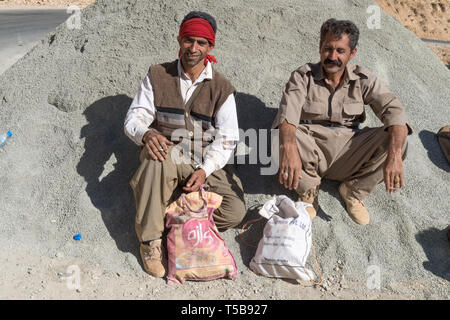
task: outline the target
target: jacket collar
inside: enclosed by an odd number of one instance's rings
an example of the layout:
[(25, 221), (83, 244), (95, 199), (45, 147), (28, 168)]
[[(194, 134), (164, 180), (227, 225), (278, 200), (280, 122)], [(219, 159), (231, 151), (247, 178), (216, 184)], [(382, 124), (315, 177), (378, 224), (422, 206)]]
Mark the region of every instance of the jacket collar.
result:
[[(213, 77), (213, 72), (211, 63), (208, 61), (206, 66), (196, 81), (200, 82), (206, 79), (211, 80)], [(178, 65), (177, 63), (178, 73), (179, 77), (186, 80), (189, 79), (185, 72), (181, 62), (181, 59), (178, 59)]]

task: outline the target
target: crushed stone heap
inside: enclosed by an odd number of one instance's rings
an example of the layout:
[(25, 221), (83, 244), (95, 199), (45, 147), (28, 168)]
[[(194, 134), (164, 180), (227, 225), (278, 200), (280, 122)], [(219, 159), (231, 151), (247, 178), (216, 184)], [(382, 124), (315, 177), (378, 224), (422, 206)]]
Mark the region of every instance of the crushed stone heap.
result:
[[(185, 14), (192, 10), (207, 11), (217, 18), (218, 30), (214, 54), (218, 61), (216, 68), (228, 78), (236, 88), (239, 121), (242, 129), (269, 128), (276, 113), (284, 86), (293, 70), (307, 62), (318, 62), (319, 27), (327, 18), (352, 19), (361, 31), (357, 56), (353, 62), (363, 65), (380, 77), (399, 98), (405, 107), (414, 134), (409, 137), (408, 157), (405, 162), (406, 186), (399, 195), (389, 196), (380, 184), (365, 202), (371, 215), (371, 224), (363, 227), (354, 224), (346, 213), (335, 182), (324, 182), (319, 197), (320, 211), (313, 223), (313, 237), (318, 259), (324, 275), (335, 273), (337, 261), (341, 261), (339, 271), (345, 278), (365, 285), (370, 266), (378, 266), (381, 271), (383, 288), (399, 282), (426, 281), (432, 293), (442, 290), (438, 281), (450, 279), (450, 263), (444, 229), (450, 222), (450, 167), (441, 153), (435, 134), (442, 127), (450, 123), (450, 73), (432, 52), (413, 34), (382, 11), (380, 29), (367, 28), (368, 7), (375, 2), (362, 0), (334, 1), (283, 0), (277, 1), (226, 1), (194, 0), (190, 1), (101, 0), (81, 11), (81, 29), (69, 29), (65, 22), (0, 77), (0, 131), (12, 130), (14, 136), (0, 154), (1, 177), (0, 182), (0, 238), (3, 250), (13, 258), (16, 251), (53, 256), (58, 252), (91, 263), (100, 261), (102, 268), (145, 277), (139, 260), (138, 245), (134, 230), (134, 199), (128, 182), (138, 165), (139, 149), (123, 133), (123, 118), (149, 65), (177, 59), (178, 50), (177, 37), (179, 25)], [(243, 182), (250, 217), (256, 217), (257, 207), (276, 194), (286, 193), (274, 176), (259, 176), (261, 165), (242, 164), (235, 167)], [(239, 242), (239, 228), (225, 231), (224, 236), (242, 272), (232, 286), (259, 281), (262, 285), (270, 284), (272, 280), (256, 276), (246, 269), (255, 249)], [(245, 234), (256, 243), (264, 225), (260, 223)], [(380, 126), (380, 122), (368, 108), (366, 126)], [(83, 237), (80, 243), (71, 239), (79, 232)]]

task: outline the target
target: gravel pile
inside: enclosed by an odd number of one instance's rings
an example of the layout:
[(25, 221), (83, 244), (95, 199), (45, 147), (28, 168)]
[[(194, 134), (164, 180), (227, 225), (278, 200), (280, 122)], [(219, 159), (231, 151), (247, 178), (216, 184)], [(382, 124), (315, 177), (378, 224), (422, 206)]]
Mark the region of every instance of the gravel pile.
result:
[[(64, 22), (23, 58), (0, 77), (0, 131), (12, 130), (14, 137), (0, 153), (0, 209), (0, 237), (3, 255), (14, 261), (16, 252), (52, 257), (58, 254), (130, 278), (148, 279), (141, 266), (134, 228), (134, 201), (128, 182), (138, 165), (138, 148), (123, 133), (123, 118), (149, 65), (174, 60), (179, 52), (176, 38), (181, 20), (191, 10), (206, 10), (217, 18), (218, 30), (214, 54), (219, 62), (215, 67), (230, 80), (237, 90), (238, 113), (241, 129), (269, 128), (277, 109), (283, 88), (293, 70), (304, 63), (318, 61), (319, 30), (322, 22), (331, 17), (353, 20), (361, 30), (359, 49), (354, 62), (365, 66), (381, 77), (404, 104), (414, 134), (409, 137), (409, 152), (405, 165), (407, 186), (399, 195), (389, 196), (380, 184), (365, 202), (371, 215), (370, 226), (356, 226), (347, 215), (338, 193), (336, 182), (324, 182), (319, 196), (320, 212), (313, 224), (313, 238), (318, 260), (327, 282), (321, 290), (348, 288), (350, 282), (365, 289), (367, 280), (379, 270), (382, 289), (394, 292), (401, 286), (409, 287), (419, 282), (426, 292), (419, 297), (449, 298), (450, 263), (449, 246), (444, 229), (450, 222), (450, 167), (441, 153), (435, 134), (443, 126), (450, 123), (450, 74), (443, 64), (420, 40), (391, 17), (381, 12), (381, 29), (367, 28), (367, 8), (374, 2), (365, 0), (332, 1), (282, 0), (278, 1), (234, 0), (223, 2), (204, 0), (180, 1), (100, 0), (82, 11), (81, 29), (69, 29)], [(246, 268), (255, 250), (240, 242), (239, 229), (227, 230), (224, 235), (241, 271), (236, 281), (217, 281), (223, 288), (223, 296), (231, 298), (290, 298), (289, 292), (299, 289), (288, 282), (257, 277)], [(256, 217), (258, 207), (275, 194), (286, 193), (272, 176), (259, 176), (261, 165), (237, 165), (246, 193), (249, 219)], [(209, 298), (208, 292), (218, 289), (210, 284), (189, 283), (179, 298)], [(164, 279), (153, 280), (146, 291), (160, 292), (152, 297), (173, 298), (172, 291), (165, 291)], [(258, 221), (245, 232), (246, 239), (256, 244), (264, 224)], [(381, 125), (369, 110), (367, 126)], [(80, 242), (72, 239), (75, 234), (82, 234)], [(310, 254), (310, 267), (314, 269), (314, 259)]]

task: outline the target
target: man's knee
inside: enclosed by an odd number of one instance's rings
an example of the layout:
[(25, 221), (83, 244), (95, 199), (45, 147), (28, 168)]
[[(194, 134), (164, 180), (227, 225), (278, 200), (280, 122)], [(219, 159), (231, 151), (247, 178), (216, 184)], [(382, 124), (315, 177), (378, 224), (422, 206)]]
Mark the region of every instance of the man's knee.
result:
[(317, 172), (316, 169), (311, 169), (307, 171), (306, 173), (303, 166), (302, 172), (301, 179), (300, 179), (297, 187), (296, 192), (300, 197), (304, 197), (308, 198), (312, 197), (316, 197), (318, 192), (318, 188), (321, 182), (321, 178)]
[(215, 223), (218, 229), (225, 229), (232, 228), (237, 226), (241, 223), (244, 218), (246, 213), (246, 209), (245, 202), (238, 198), (237, 198), (230, 202), (223, 204), (215, 211), (213, 215)]
[(239, 225), (243, 220), (246, 214), (246, 207), (244, 201), (239, 201), (241, 200), (237, 201), (236, 202), (234, 206), (233, 210), (234, 211), (230, 213), (231, 218), (230, 221), (230, 227), (235, 227)]

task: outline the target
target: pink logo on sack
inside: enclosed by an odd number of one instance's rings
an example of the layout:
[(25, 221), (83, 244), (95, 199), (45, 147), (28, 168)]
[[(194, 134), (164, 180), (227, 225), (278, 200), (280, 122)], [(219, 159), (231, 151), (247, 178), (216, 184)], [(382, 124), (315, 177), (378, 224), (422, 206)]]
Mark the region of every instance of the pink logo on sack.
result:
[(188, 246), (191, 247), (205, 248), (210, 247), (216, 244), (217, 240), (214, 236), (209, 228), (209, 221), (200, 221), (196, 219), (190, 219), (186, 221), (183, 227), (182, 234), (184, 243)]

